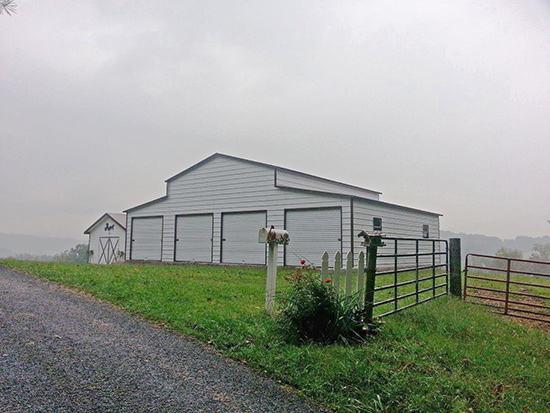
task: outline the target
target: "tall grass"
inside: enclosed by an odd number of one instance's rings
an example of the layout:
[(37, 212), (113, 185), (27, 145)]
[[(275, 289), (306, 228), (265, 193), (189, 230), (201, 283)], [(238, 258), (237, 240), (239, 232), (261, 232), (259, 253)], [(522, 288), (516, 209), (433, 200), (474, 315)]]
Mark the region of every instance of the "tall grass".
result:
[[(303, 346), (287, 344), (278, 335), (274, 320), (263, 312), (265, 280), (265, 271), (252, 269), (213, 267), (139, 266), (133, 265), (107, 266), (24, 262), (0, 260), (1, 265), (49, 279), (92, 294), (99, 298), (110, 301), (131, 312), (208, 343), (228, 355), (295, 387), (301, 393), (339, 411), (431, 411), (435, 412), (448, 411), (547, 411), (550, 404), (550, 382), (548, 378), (550, 359), (550, 337), (543, 332), (511, 322), (488, 312), (483, 307), (466, 304), (457, 299), (441, 298), (388, 317), (379, 334), (358, 345), (348, 346), (336, 345), (326, 346), (314, 344)], [(279, 274), (278, 287), (285, 291), (284, 274)]]

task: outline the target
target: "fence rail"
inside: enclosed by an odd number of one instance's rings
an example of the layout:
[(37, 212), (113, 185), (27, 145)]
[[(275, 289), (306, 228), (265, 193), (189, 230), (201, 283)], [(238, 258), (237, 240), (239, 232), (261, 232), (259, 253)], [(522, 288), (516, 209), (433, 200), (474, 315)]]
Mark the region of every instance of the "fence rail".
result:
[[(466, 257), (465, 272), (464, 300), (494, 308), (500, 313), (510, 316), (542, 322), (550, 323), (550, 293), (550, 263), (546, 262), (492, 256), (477, 254), (468, 254)], [(475, 270), (475, 274), (470, 273)]]

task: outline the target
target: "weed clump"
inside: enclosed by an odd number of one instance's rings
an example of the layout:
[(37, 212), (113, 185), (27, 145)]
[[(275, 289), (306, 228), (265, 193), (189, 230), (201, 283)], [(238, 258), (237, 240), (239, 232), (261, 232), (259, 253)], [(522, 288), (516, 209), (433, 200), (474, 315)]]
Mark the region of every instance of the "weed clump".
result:
[(284, 339), (288, 342), (295, 344), (302, 344), (314, 342), (329, 344), (336, 343), (347, 344), (362, 341), (368, 332), (367, 326), (365, 322), (365, 312), (359, 304), (359, 296), (340, 296), (333, 287), (330, 279), (320, 281), (318, 272), (308, 267), (301, 267), (285, 278), (291, 285), (290, 291), (282, 298), (282, 307), (277, 316), (278, 327)]

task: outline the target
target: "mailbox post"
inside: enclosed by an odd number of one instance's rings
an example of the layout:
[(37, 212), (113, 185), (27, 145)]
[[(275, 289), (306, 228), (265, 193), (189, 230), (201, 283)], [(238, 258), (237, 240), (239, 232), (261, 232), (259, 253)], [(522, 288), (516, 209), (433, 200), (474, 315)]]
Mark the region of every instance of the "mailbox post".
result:
[(259, 234), (258, 242), (268, 244), (267, 278), (266, 285), (266, 295), (265, 308), (268, 313), (273, 314), (275, 302), (277, 267), (278, 245), (287, 245), (289, 241), (288, 231), (282, 230), (275, 230), (273, 224), (270, 229), (264, 228), (260, 229)]
[(377, 253), (378, 247), (382, 247), (386, 245), (382, 240), (384, 234), (379, 231), (365, 232), (367, 231), (362, 231), (357, 235), (364, 238), (363, 246), (367, 247), (367, 262), (366, 275), (365, 298), (365, 306), (366, 314), (365, 316), (368, 323), (372, 323), (373, 319), (374, 301), (375, 282), (377, 262)]

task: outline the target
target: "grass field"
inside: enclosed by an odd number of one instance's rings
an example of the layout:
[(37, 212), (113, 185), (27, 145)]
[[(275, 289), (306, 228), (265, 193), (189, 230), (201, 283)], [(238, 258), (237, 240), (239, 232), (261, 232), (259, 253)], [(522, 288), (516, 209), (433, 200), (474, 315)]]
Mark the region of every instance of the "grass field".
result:
[[(300, 392), (331, 408), (341, 411), (454, 411), (458, 412), (471, 411), (548, 411), (550, 404), (550, 335), (489, 313), (484, 307), (466, 304), (456, 299), (440, 298), (386, 318), (379, 334), (356, 346), (293, 346), (280, 341), (274, 320), (263, 312), (265, 274), (263, 270), (239, 268), (130, 265), (102, 266), (82, 264), (40, 263), (0, 260), (1, 265), (58, 282), (111, 302), (126, 310), (212, 345), (218, 350), (294, 387)], [(278, 283), (282, 290), (287, 288), (281, 274)]]

